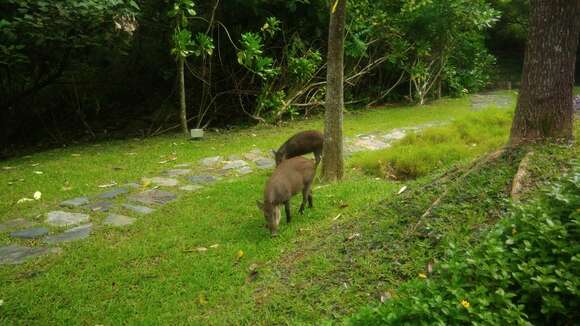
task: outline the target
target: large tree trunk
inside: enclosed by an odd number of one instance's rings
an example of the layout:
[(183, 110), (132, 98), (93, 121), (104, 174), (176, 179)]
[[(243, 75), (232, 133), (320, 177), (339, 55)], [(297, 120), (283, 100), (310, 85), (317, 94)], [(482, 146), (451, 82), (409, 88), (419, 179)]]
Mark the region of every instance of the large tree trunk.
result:
[(186, 137), (190, 136), (187, 123), (187, 115), (185, 95), (184, 66), (185, 60), (182, 56), (178, 56), (178, 75), (179, 79), (178, 84), (179, 93), (180, 107), (180, 119), (182, 131)]
[(530, 5), (529, 28), (523, 71), (521, 87), (514, 119), (511, 131), (510, 144), (515, 146), (526, 143), (550, 139), (556, 141), (573, 139), (573, 127), (574, 117), (572, 101), (576, 55), (580, 26), (580, 0), (531, 0)]
[(344, 35), (346, 4), (346, 0), (333, 0), (331, 3), (331, 14), (329, 28), (327, 62), (327, 83), (325, 109), (325, 122), (324, 139), (322, 173), (323, 177), (326, 181), (333, 181), (341, 179), (343, 175), (343, 137), (342, 133), (343, 123), (343, 109), (344, 105), (343, 94), (343, 69)]

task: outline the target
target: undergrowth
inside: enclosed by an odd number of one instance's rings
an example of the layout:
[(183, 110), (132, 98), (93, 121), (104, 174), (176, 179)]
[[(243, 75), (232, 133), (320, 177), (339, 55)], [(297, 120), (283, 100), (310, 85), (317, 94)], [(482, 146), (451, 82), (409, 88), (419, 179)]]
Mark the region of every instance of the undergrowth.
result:
[(499, 147), (506, 143), (513, 114), (512, 110), (489, 109), (481, 112), (475, 112), (455, 120), (447, 125), (430, 128), (420, 132), (410, 134), (389, 148), (378, 151), (362, 153), (353, 158), (352, 166), (356, 168), (362, 168), (364, 172), (385, 178), (400, 179), (412, 179), (426, 175), (432, 172), (449, 166), (454, 162), (468, 160)]
[(457, 243), (448, 246), (445, 259), (436, 266), (432, 276), (412, 280), (403, 285), (397, 292), (396, 298), (377, 308), (365, 308), (349, 321), (354, 325), (443, 325), (458, 324), (499, 325), (516, 324), (521, 325), (540, 324), (571, 325), (580, 319), (580, 274), (580, 163), (573, 160), (571, 173), (553, 185), (537, 199), (510, 212), (472, 249), (466, 249)]

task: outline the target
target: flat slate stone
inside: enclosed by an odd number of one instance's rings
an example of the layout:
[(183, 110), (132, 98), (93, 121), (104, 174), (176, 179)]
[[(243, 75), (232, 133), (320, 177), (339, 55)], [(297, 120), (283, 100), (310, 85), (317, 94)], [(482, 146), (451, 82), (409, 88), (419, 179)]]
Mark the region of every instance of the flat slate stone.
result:
[(203, 188), (203, 186), (197, 185), (187, 185), (179, 188), (180, 190), (193, 192)]
[(42, 237), (48, 234), (49, 230), (47, 228), (43, 227), (37, 227), (33, 228), (28, 228), (30, 229), (21, 230), (10, 233), (10, 236), (14, 238), (27, 239), (34, 239)]
[(274, 167), (275, 165), (275, 161), (271, 159), (265, 158), (260, 158), (255, 161), (256, 167), (259, 169), (269, 169)]
[(153, 184), (166, 187), (173, 187), (178, 185), (179, 183), (180, 182), (176, 179), (163, 177), (154, 177), (150, 179)]
[(260, 149), (255, 149), (243, 155), (244, 158), (251, 161), (255, 161), (264, 157)]
[(389, 145), (379, 140), (374, 139), (370, 138), (372, 139), (359, 139), (354, 142), (354, 146), (361, 148), (363, 150), (376, 150), (388, 147)]
[(224, 170), (237, 169), (248, 165), (248, 163), (246, 161), (242, 160), (233, 160), (235, 161), (231, 161), (225, 164), (223, 168)]
[(77, 207), (88, 204), (89, 201), (87, 197), (78, 197), (72, 199), (66, 200), (60, 203), (60, 206), (63, 207)]
[(124, 204), (123, 207), (125, 208), (133, 211), (140, 214), (149, 214), (155, 211), (154, 210), (154, 209), (148, 207), (136, 205), (128, 204)]
[(201, 159), (200, 162), (203, 166), (209, 167), (214, 166), (220, 163), (222, 159), (222, 157), (220, 156), (215, 156), (213, 157), (209, 157)]
[(0, 225), (0, 232), (3, 232), (18, 228), (23, 228), (30, 227), (34, 224), (33, 223), (23, 218), (18, 218), (10, 220), (9, 220), (1, 224)]
[(84, 224), (86, 225), (81, 225), (70, 229), (60, 234), (52, 236), (47, 237), (44, 241), (45, 243), (50, 244), (60, 243), (67, 242), (75, 241), (87, 238), (90, 234), (92, 230), (92, 224)]
[(105, 219), (103, 223), (106, 225), (115, 226), (124, 226), (133, 224), (136, 220), (135, 218), (128, 217), (123, 215), (115, 214), (111, 214)]
[(176, 195), (170, 192), (163, 191), (155, 189), (151, 190), (147, 190), (140, 193), (134, 195), (130, 197), (130, 200), (136, 201), (145, 204), (158, 204), (162, 205), (172, 201), (178, 197)]
[(139, 183), (135, 182), (131, 182), (124, 185), (124, 186), (129, 188), (136, 189), (140, 188), (142, 186)]
[(249, 166), (245, 166), (237, 170), (237, 173), (241, 175), (246, 175), (252, 173), (253, 171)]
[(31, 258), (53, 253), (57, 253), (61, 252), (61, 248), (34, 247), (36, 248), (15, 245), (6, 246), (0, 247), (0, 265), (13, 264), (19, 264), (24, 262)]
[(382, 139), (387, 142), (391, 142), (402, 139), (403, 138), (407, 135), (406, 134), (405, 130), (401, 129), (396, 129), (384, 135), (383, 134)]
[(180, 176), (187, 175), (192, 173), (192, 170), (190, 169), (171, 169), (164, 172), (171, 177), (175, 177)]
[(80, 213), (73, 213), (61, 211), (51, 211), (47, 215), (46, 223), (55, 226), (65, 226), (83, 223), (89, 220), (89, 215)]
[(99, 202), (91, 204), (90, 204), (85, 207), (89, 209), (92, 211), (98, 211), (105, 212), (107, 211), (113, 207), (113, 203), (109, 202)]
[[(116, 188), (109, 191), (99, 194), (97, 197), (101, 199), (112, 199), (124, 194), (128, 193), (130, 191), (126, 188)], [(139, 186), (138, 184), (137, 187)]]
[(188, 179), (191, 183), (196, 184), (204, 184), (214, 182), (218, 180), (220, 180), (216, 177), (211, 175), (199, 175), (195, 176), (192, 176), (188, 177)]

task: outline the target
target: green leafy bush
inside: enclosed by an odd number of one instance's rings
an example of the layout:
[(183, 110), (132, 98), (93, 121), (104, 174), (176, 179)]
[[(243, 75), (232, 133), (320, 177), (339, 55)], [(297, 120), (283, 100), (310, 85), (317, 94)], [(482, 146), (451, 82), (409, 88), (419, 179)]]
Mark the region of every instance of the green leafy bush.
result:
[(542, 324), (571, 325), (580, 319), (580, 162), (573, 162), (572, 172), (545, 192), (536, 200), (522, 207), (517, 207), (506, 217), (471, 251), (452, 246), (448, 249), (445, 261), (435, 266), (435, 270), (431, 277), (409, 281), (401, 287), (395, 298), (378, 307), (367, 307), (349, 320), (351, 325), (441, 325), (464, 324), (493, 325), (519, 325)]
[(454, 121), (447, 125), (427, 129), (418, 133), (409, 134), (393, 146), (387, 149), (373, 152), (361, 153), (353, 159), (353, 165), (375, 175), (400, 179), (416, 178), (427, 174), (435, 170), (446, 167), (459, 160), (472, 158), (499, 147), (506, 142), (512, 118), (512, 111), (496, 109), (498, 110), (489, 109), (484, 112), (476, 112), (465, 117)]

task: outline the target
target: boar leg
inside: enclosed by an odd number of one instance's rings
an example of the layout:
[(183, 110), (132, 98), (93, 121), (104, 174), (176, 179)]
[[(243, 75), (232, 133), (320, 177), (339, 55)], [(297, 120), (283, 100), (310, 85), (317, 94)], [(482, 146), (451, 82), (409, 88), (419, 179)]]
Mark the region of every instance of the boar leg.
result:
[(299, 214), (303, 214), (304, 208), (307, 201), (309, 201), (309, 207), (312, 207), (311, 203), (311, 199), (309, 199), (310, 194), (311, 190), (311, 184), (306, 184), (302, 192), (302, 201), (299, 212), (301, 213)]
[(290, 223), (291, 221), (290, 203), (290, 202), (291, 201), (288, 201), (284, 202), (284, 203), (286, 215), (287, 223)]
[(321, 151), (316, 151), (314, 152), (315, 160), (315, 169), (318, 166), (321, 160)]

